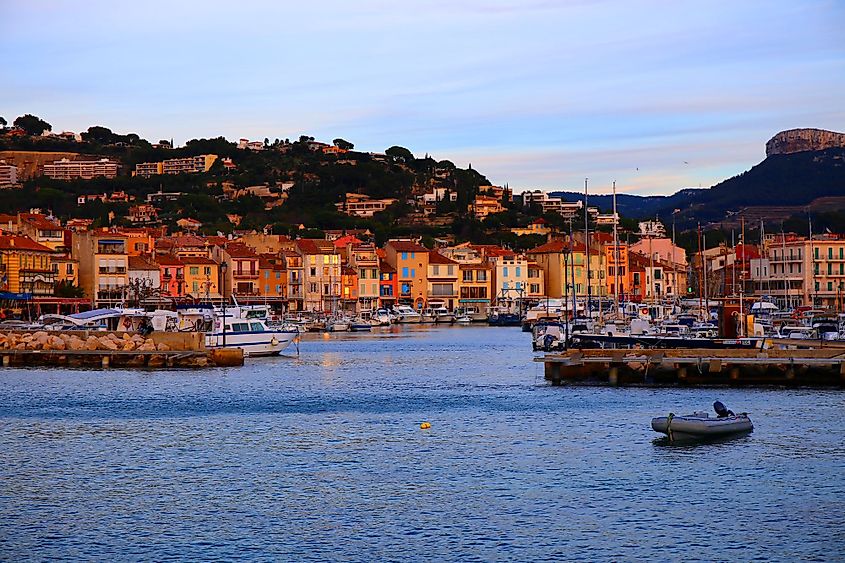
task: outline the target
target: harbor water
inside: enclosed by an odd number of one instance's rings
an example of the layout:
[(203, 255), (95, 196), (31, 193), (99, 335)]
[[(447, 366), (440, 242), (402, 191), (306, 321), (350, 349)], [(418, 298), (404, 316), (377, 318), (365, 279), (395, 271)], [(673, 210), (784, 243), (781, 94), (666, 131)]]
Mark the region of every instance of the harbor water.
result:
[[(327, 560), (357, 561), (634, 560), (843, 560), (845, 554), (845, 394), (840, 390), (553, 387), (543, 379), (542, 364), (533, 363), (529, 335), (513, 328), (429, 327), (379, 329), (371, 333), (309, 335), (285, 357), (249, 360), (245, 367), (196, 371), (106, 371), (9, 369), (0, 372), (0, 560)], [(756, 427), (751, 435), (713, 443), (669, 445), (649, 428), (651, 416), (708, 409), (717, 398), (735, 411), (748, 411)]]

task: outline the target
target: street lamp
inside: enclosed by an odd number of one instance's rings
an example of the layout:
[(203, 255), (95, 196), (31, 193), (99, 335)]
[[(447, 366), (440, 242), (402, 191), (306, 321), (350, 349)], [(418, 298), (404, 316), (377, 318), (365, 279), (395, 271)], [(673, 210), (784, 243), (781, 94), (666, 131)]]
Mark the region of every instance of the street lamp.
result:
[(226, 274), (228, 267), (227, 262), (223, 261), (220, 266), (222, 277), (222, 291), (224, 299), (223, 302), (222, 337), (222, 342), (224, 349), (226, 346), (226, 303), (225, 294)]

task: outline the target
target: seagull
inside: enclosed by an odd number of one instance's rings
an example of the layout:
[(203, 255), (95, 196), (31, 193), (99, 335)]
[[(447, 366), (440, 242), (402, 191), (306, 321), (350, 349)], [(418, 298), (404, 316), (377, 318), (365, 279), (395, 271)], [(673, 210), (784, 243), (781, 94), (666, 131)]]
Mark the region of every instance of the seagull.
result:
[(684, 164), (688, 165), (689, 163), (687, 161), (683, 161), (684, 163)]

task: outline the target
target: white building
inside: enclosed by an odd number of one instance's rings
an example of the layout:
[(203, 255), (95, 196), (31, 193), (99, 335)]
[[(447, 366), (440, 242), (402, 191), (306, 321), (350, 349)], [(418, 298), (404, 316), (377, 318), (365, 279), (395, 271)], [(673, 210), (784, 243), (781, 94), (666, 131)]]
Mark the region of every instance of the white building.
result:
[(85, 179), (90, 179), (100, 176), (108, 178), (115, 178), (118, 172), (118, 164), (106, 158), (94, 161), (73, 161), (66, 158), (44, 165), (43, 170), (44, 175), (54, 179), (62, 180)]
[(5, 160), (0, 160), (0, 188), (13, 187), (18, 186), (18, 170), (16, 166), (12, 164), (7, 164)]

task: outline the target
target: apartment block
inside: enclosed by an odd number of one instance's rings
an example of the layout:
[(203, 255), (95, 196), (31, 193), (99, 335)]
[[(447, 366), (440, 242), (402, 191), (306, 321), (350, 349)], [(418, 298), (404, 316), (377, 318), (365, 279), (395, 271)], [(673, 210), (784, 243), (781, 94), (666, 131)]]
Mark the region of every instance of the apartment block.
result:
[(16, 187), (18, 184), (18, 167), (12, 164), (7, 164), (5, 160), (0, 160), (0, 188), (5, 188)]
[(159, 162), (140, 163), (136, 165), (135, 175), (146, 177), (163, 174), (199, 173), (208, 172), (218, 157), (213, 154), (206, 154), (195, 156), (182, 158), (170, 159)]
[(66, 158), (43, 165), (43, 174), (49, 178), (60, 180), (91, 179), (97, 177), (113, 178), (117, 176), (119, 167), (117, 163), (113, 162), (106, 158), (92, 161), (72, 160)]

